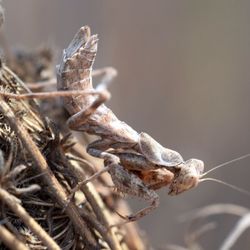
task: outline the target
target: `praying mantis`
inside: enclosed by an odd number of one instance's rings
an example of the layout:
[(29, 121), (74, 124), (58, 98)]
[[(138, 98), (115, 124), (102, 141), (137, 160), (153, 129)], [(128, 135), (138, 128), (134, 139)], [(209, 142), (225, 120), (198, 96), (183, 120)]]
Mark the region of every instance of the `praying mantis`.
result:
[(103, 103), (110, 98), (110, 94), (107, 90), (107, 86), (112, 79), (116, 76), (116, 70), (112, 68), (103, 68), (96, 73), (103, 75), (101, 83), (94, 89), (92, 83), (92, 68), (96, 56), (98, 39), (97, 35), (91, 35), (89, 27), (83, 26), (76, 34), (64, 52), (60, 63), (57, 67), (57, 91), (49, 93), (36, 93), (16, 96), (15, 94), (5, 93), (0, 93), (9, 98), (43, 98), (61, 96), (64, 106), (71, 116), (66, 123), (70, 129), (96, 135), (100, 138), (87, 146), (87, 152), (93, 156), (104, 160), (104, 168), (80, 183), (72, 190), (71, 198), (81, 185), (85, 185), (104, 172), (109, 172), (116, 189), (122, 193), (141, 198), (149, 202), (148, 206), (133, 214), (125, 216), (118, 214), (127, 222), (135, 221), (148, 214), (159, 205), (159, 197), (155, 190), (169, 185), (169, 195), (176, 195), (195, 187), (202, 181), (201, 177), (205, 176), (203, 161), (196, 159), (191, 159), (184, 161), (182, 157), (178, 152), (164, 147), (149, 135), (143, 132), (139, 133), (123, 121), (120, 121), (111, 110)]
[[(68, 119), (68, 125), (70, 129), (87, 132), (87, 133), (97, 135), (101, 138), (89, 144), (86, 151), (92, 156), (104, 159), (105, 167), (104, 171), (109, 172), (116, 188), (121, 192), (131, 195), (140, 197), (150, 202), (150, 205), (135, 214), (124, 217), (127, 221), (135, 221), (149, 213), (159, 205), (159, 198), (155, 191), (146, 184), (143, 180), (136, 172), (149, 174), (153, 170), (155, 174), (157, 169), (162, 169), (162, 171), (156, 174), (154, 182), (164, 182), (164, 179), (171, 180), (170, 187), (170, 194), (175, 195), (191, 188), (198, 184), (196, 176), (203, 172), (204, 165), (202, 161), (195, 159), (191, 159), (185, 162), (182, 157), (178, 152), (165, 148), (146, 133), (139, 133), (124, 122), (120, 121), (111, 110), (103, 104), (110, 96), (105, 87), (115, 74), (115, 71), (111, 69), (107, 70), (106, 75), (95, 91), (92, 85), (91, 72), (97, 50), (97, 42), (98, 40), (96, 35), (90, 35), (90, 29), (87, 27), (83, 27), (77, 33), (69, 45), (64, 51), (62, 60), (57, 69), (57, 78), (58, 90), (68, 91), (79, 90), (89, 92), (89, 94), (84, 97), (80, 94), (76, 96), (63, 97), (64, 106), (72, 116)], [(171, 168), (179, 172), (175, 176), (171, 176)], [(163, 169), (169, 169), (170, 171), (164, 173)], [(130, 168), (125, 166), (130, 164)], [(97, 173), (95, 177), (101, 174)], [(128, 164), (121, 164), (125, 162)]]

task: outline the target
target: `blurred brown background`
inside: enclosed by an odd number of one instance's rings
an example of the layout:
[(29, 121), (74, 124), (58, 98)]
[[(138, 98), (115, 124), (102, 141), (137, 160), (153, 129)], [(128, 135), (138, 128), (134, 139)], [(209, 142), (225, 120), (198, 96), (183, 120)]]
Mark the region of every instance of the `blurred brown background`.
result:
[[(163, 0), (153, 1), (139, 0), (135, 1), (95, 0), (84, 1), (80, 0), (45, 0), (41, 1), (25, 0), (6, 0), (2, 2), (6, 10), (5, 32), (9, 43), (14, 47), (36, 48), (43, 43), (53, 44), (59, 54), (80, 27), (87, 24), (92, 28), (92, 32), (100, 34), (99, 50), (95, 68), (112, 65), (118, 69), (119, 74), (111, 87), (112, 99), (108, 104), (118, 116), (139, 131), (147, 132), (164, 145), (181, 153), (185, 159), (198, 158), (205, 162), (208, 169), (218, 164), (250, 152), (250, 119), (249, 115), (250, 99), (250, 28), (250, 1), (217, 1), (177, 1)], [(178, 217), (193, 209), (214, 203), (236, 203), (250, 208), (249, 197), (215, 183), (204, 183), (195, 189), (176, 197), (167, 197), (167, 188), (160, 191), (161, 203), (159, 208), (139, 223), (154, 247), (163, 246), (169, 243), (183, 243), (183, 236), (188, 225), (178, 223)], [(214, 176), (249, 190), (250, 158), (215, 172)], [(218, 228), (206, 234), (201, 240), (206, 249), (217, 249), (236, 221), (232, 216), (219, 217), (215, 217), (218, 223)], [(233, 249), (249, 249), (250, 241), (249, 232), (246, 232)], [(146, 205), (133, 198), (131, 202), (134, 209)]]

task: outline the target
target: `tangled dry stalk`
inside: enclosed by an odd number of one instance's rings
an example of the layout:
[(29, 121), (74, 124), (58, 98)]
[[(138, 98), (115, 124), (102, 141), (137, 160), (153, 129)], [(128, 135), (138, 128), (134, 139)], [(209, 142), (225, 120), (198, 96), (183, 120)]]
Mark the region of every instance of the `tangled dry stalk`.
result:
[[(69, 203), (67, 198), (71, 190), (77, 183), (85, 178), (100, 166), (99, 162), (87, 155), (84, 148), (77, 138), (73, 138), (65, 126), (57, 127), (57, 118), (61, 125), (67, 118), (62, 108), (56, 101), (38, 103), (32, 100), (19, 101), (8, 98), (0, 98), (0, 194), (1, 224), (0, 229), (1, 249), (5, 249), (5, 246), (11, 249), (144, 249), (145, 246), (135, 225), (127, 225), (121, 229), (116, 227), (110, 229), (109, 226), (118, 223), (120, 219), (114, 211), (119, 210), (128, 213), (128, 207), (112, 189), (108, 188), (110, 181), (107, 177), (102, 177), (94, 183), (82, 187), (76, 198), (76, 203)], [(22, 51), (8, 58), (8, 65), (22, 76), (22, 80), (1, 61), (0, 68), (0, 85), (2, 91), (18, 94), (23, 93), (29, 93), (30, 91), (23, 81), (37, 82), (50, 79), (43, 73), (53, 67), (51, 52), (45, 48), (37, 52), (29, 54)], [(51, 119), (44, 116), (41, 110), (45, 110)], [(98, 187), (102, 186), (102, 190)]]

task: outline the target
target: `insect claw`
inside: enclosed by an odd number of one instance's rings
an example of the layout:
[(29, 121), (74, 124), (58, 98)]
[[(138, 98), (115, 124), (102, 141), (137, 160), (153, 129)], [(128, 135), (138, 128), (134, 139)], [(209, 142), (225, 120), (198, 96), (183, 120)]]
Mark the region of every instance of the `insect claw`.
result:
[(129, 216), (126, 216), (121, 214), (117, 211), (115, 209), (115, 213), (120, 217), (125, 220), (129, 220)]
[(128, 218), (131, 216), (125, 216), (121, 214), (117, 211), (115, 210), (114, 212), (125, 221), (118, 223), (117, 223), (109, 226), (107, 229), (109, 231), (114, 227), (120, 227), (130, 222), (133, 222)]
[(134, 216), (127, 216), (128, 223), (129, 222), (133, 222), (137, 220), (138, 219)]
[(108, 231), (109, 231), (114, 227), (120, 227), (126, 224), (137, 220), (136, 219), (134, 216), (125, 216), (120, 214), (119, 212), (115, 211), (115, 213), (123, 219), (124, 219), (124, 221), (113, 225), (111, 225), (108, 227)]
[(120, 226), (126, 224), (130, 222), (133, 222), (137, 220), (136, 216), (130, 215), (123, 215), (116, 211), (115, 212), (116, 214), (123, 219), (124, 219), (124, 221), (113, 226), (118, 226), (118, 225)]

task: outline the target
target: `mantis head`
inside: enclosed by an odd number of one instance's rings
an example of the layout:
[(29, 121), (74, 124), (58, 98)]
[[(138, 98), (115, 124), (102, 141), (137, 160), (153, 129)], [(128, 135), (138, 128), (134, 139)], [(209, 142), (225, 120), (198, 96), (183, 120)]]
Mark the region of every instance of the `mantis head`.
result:
[(175, 176), (170, 186), (170, 190), (169, 195), (176, 195), (198, 185), (201, 176), (204, 170), (204, 165), (203, 161), (196, 159), (191, 159), (185, 162), (182, 157), (179, 153), (173, 150), (164, 147), (155, 140), (152, 137), (145, 133), (141, 133), (139, 136), (139, 145), (141, 153), (151, 162), (159, 165), (165, 167), (171, 171), (172, 169), (175, 174)]
[(138, 141), (139, 149), (142, 155), (148, 160), (153, 163), (164, 167), (173, 173), (174, 173), (174, 177), (170, 184), (169, 190), (170, 188), (169, 194), (173, 196), (181, 193), (195, 187), (200, 183), (206, 181), (211, 181), (219, 183), (230, 187), (236, 190), (246, 194), (250, 196), (250, 192), (233, 185), (217, 179), (213, 178), (203, 178), (208, 174), (219, 168), (223, 167), (234, 162), (250, 157), (249, 153), (234, 159), (223, 163), (203, 173), (204, 169), (204, 162), (200, 160), (196, 159), (191, 159), (187, 161), (184, 161), (181, 155), (177, 152), (173, 150), (164, 147), (146, 133), (140, 133)]
[(170, 189), (169, 194), (172, 195), (177, 195), (192, 188), (197, 186), (200, 181), (200, 178), (204, 170), (204, 165), (203, 161), (196, 159), (191, 159), (181, 164), (175, 168), (180, 170), (178, 171), (177, 171), (176, 175), (170, 186)]

